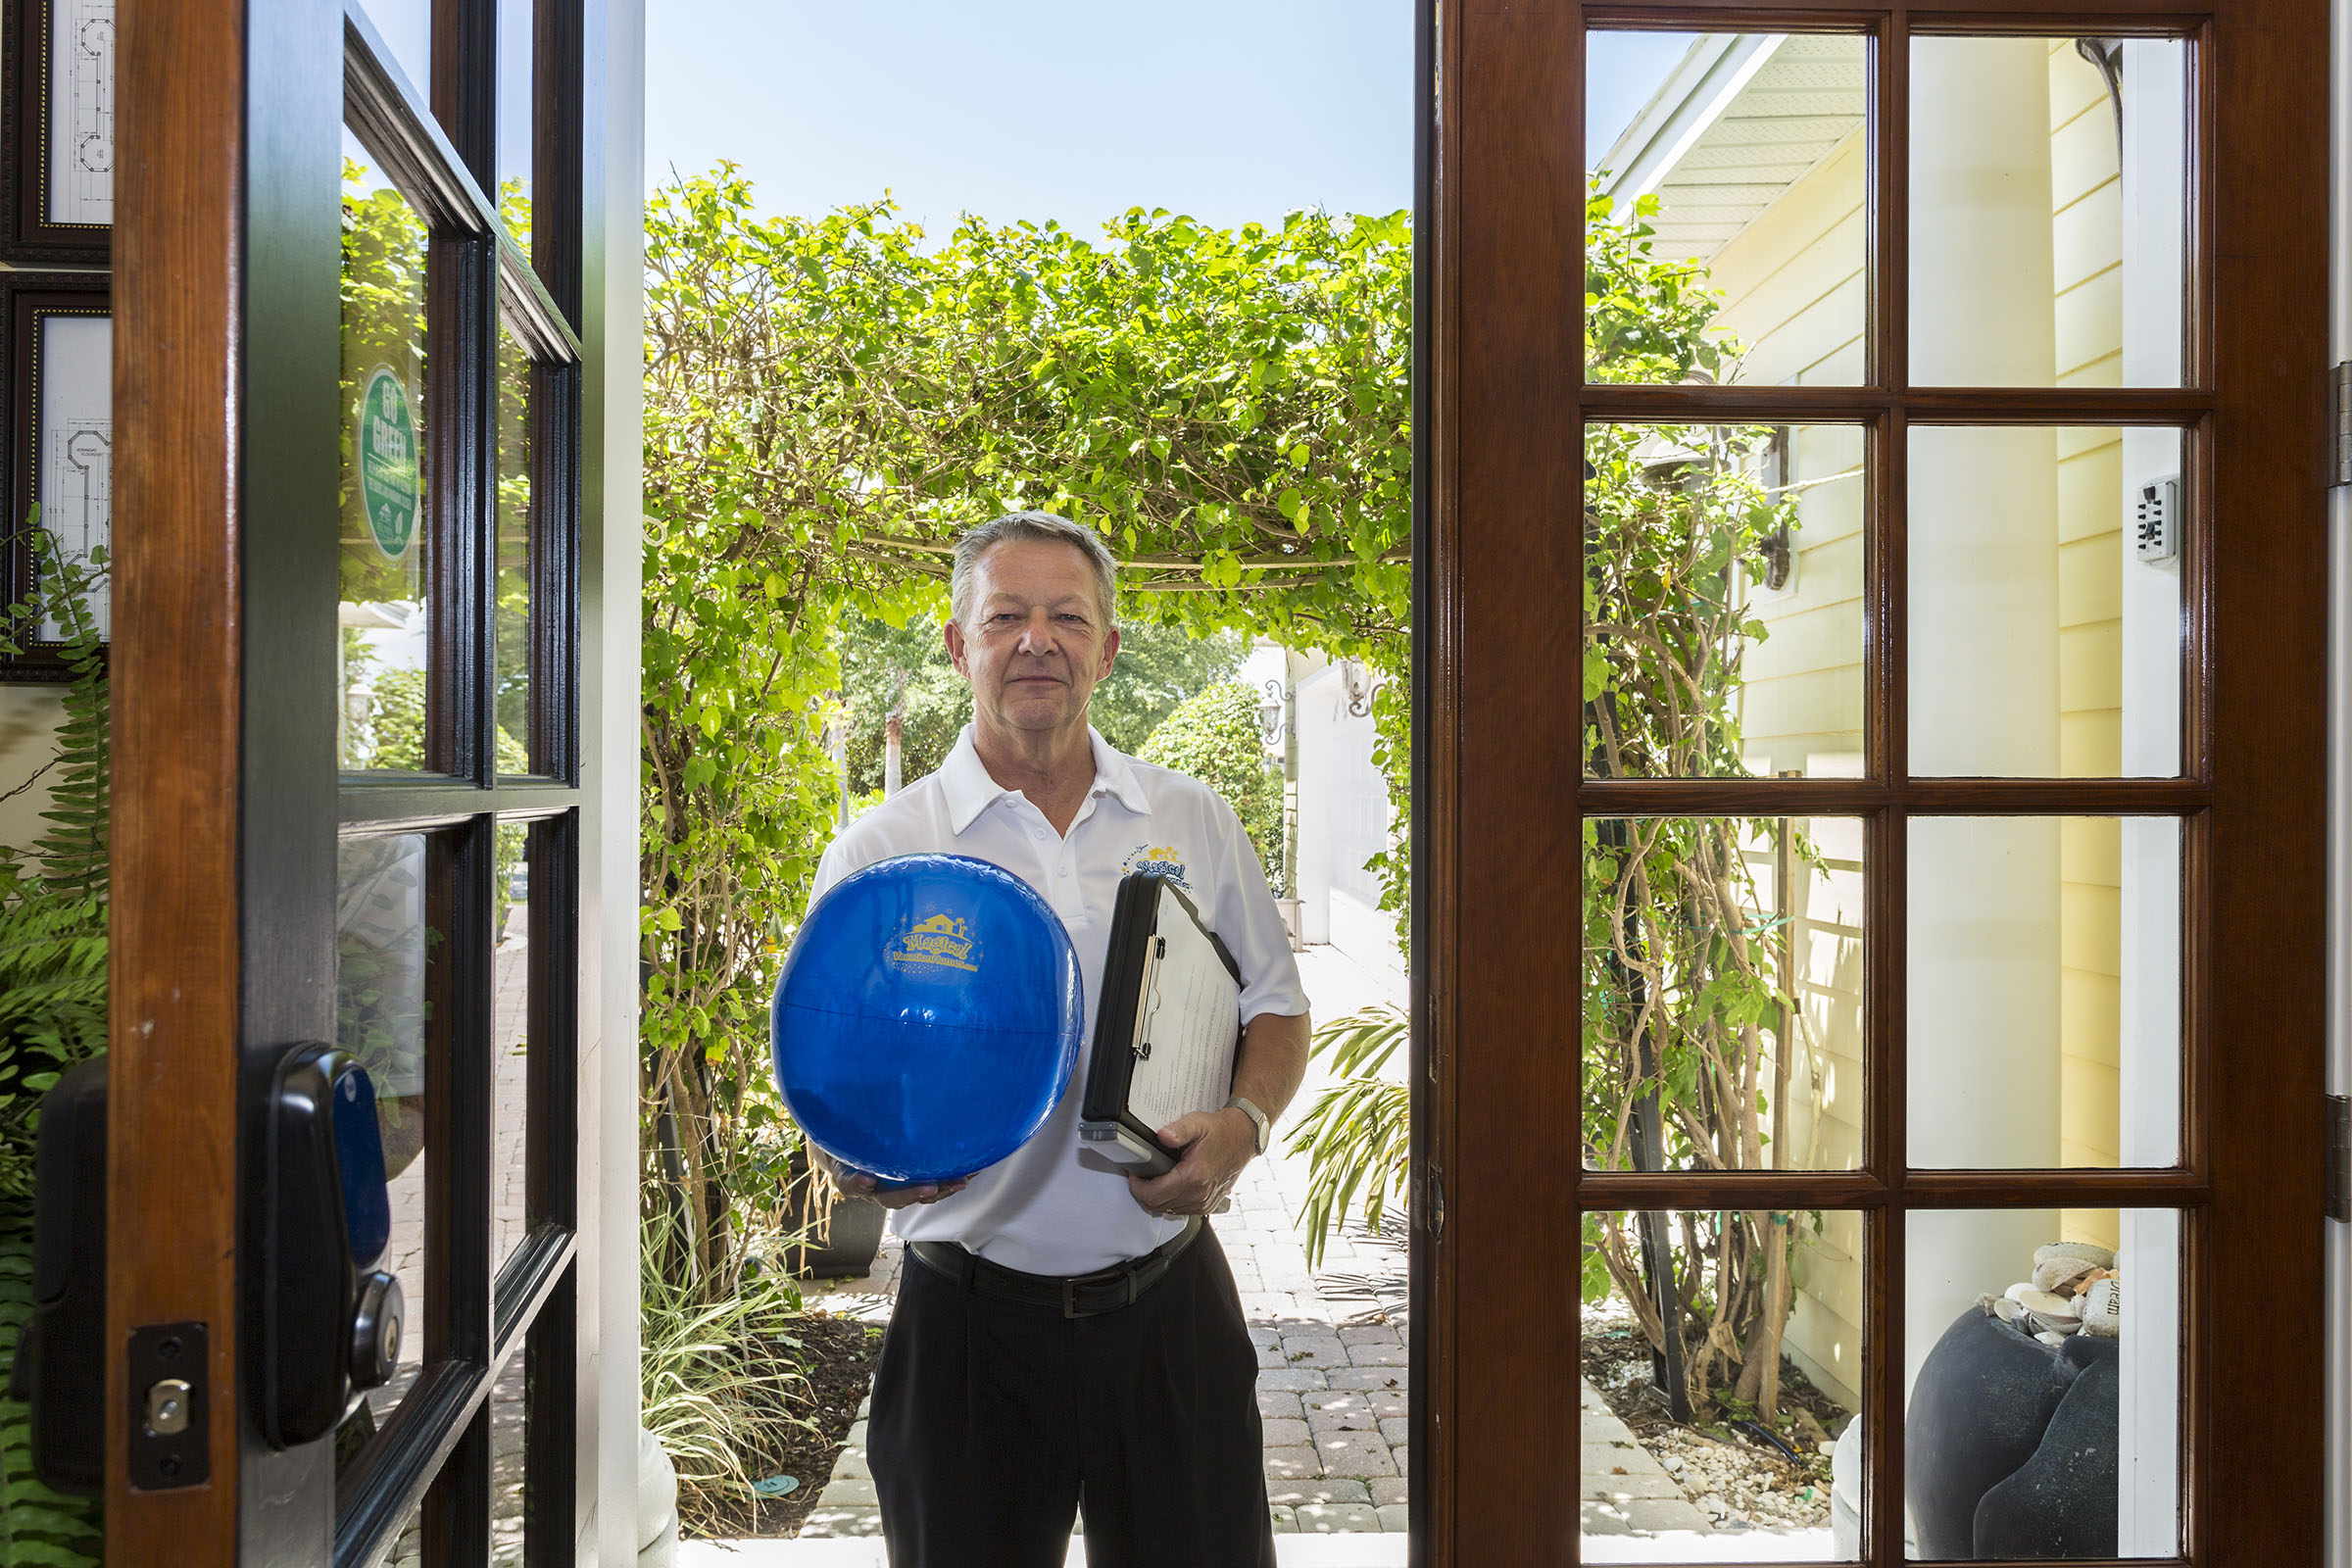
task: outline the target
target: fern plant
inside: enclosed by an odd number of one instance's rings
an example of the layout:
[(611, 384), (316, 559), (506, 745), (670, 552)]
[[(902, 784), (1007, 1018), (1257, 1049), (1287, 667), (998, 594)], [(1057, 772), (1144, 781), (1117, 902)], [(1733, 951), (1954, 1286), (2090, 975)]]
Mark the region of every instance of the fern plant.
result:
[[(38, 589), (27, 601), (12, 608), (1, 633), (45, 621), (64, 627), (63, 654), (69, 676), (55, 757), (18, 790), (49, 780), (48, 826), (28, 852), (0, 847), (0, 1368), (9, 1365), (31, 1306), (32, 1159), (40, 1098), (68, 1068), (98, 1055), (106, 1045), (110, 760), (105, 645), (88, 607), (107, 570), (103, 549), (83, 560), (64, 555), (45, 532), (32, 530)], [(33, 1478), (27, 1406), (0, 1398), (0, 1562), (60, 1568), (98, 1564), (103, 1551), (99, 1502), (59, 1495)]]
[(1309, 1156), (1310, 1174), (1306, 1204), (1300, 1219), (1309, 1268), (1318, 1267), (1330, 1237), (1360, 1198), (1364, 1224), (1377, 1229), (1393, 1200), (1407, 1192), (1410, 1122), (1409, 1086), (1378, 1076), (1409, 1035), (1409, 1019), (1393, 1005), (1377, 1004), (1314, 1030), (1309, 1055), (1326, 1056), (1340, 1081), (1324, 1091), (1292, 1136), (1289, 1147)]

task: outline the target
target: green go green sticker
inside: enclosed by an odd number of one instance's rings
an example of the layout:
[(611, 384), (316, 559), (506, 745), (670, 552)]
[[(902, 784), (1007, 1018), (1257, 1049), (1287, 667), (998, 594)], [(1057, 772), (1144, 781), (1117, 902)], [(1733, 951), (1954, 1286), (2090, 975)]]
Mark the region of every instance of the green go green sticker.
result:
[(362, 401), (357, 441), (357, 459), (362, 499), (373, 540), (388, 561), (404, 560), (414, 542), (419, 511), (419, 472), (416, 425), (405, 385), (389, 368), (379, 368), (370, 375)]

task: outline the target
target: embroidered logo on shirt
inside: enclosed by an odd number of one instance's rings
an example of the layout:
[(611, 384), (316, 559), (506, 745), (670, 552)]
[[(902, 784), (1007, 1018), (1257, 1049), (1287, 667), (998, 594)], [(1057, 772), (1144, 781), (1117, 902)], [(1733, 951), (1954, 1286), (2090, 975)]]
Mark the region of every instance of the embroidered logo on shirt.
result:
[(945, 913), (934, 913), (900, 936), (884, 957), (893, 964), (943, 966), (977, 972), (977, 943), (970, 935), (967, 922)]
[(1189, 892), (1192, 888), (1186, 876), (1186, 867), (1174, 847), (1139, 845), (1126, 858), (1121, 867), (1121, 876), (1138, 873), (1163, 877)]

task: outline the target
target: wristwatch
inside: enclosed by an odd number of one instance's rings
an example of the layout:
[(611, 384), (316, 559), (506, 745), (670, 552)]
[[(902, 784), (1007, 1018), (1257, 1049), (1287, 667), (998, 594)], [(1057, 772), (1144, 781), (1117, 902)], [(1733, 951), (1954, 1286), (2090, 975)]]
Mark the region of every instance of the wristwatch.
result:
[(1227, 1101), (1224, 1108), (1239, 1108), (1251, 1121), (1254, 1131), (1255, 1152), (1260, 1155), (1265, 1154), (1269, 1146), (1271, 1129), (1269, 1120), (1263, 1111), (1249, 1100), (1235, 1095)]

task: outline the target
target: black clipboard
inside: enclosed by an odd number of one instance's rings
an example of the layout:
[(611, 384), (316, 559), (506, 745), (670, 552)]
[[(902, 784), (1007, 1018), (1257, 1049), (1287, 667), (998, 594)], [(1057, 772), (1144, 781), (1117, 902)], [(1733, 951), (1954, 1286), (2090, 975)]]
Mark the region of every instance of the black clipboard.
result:
[(1155, 1129), (1189, 1110), (1215, 1111), (1229, 1097), (1241, 1033), (1239, 964), (1182, 889), (1164, 875), (1137, 871), (1123, 878), (1117, 893), (1081, 1112), (1081, 1147), (1148, 1178), (1172, 1169), (1177, 1159), (1156, 1140)]

